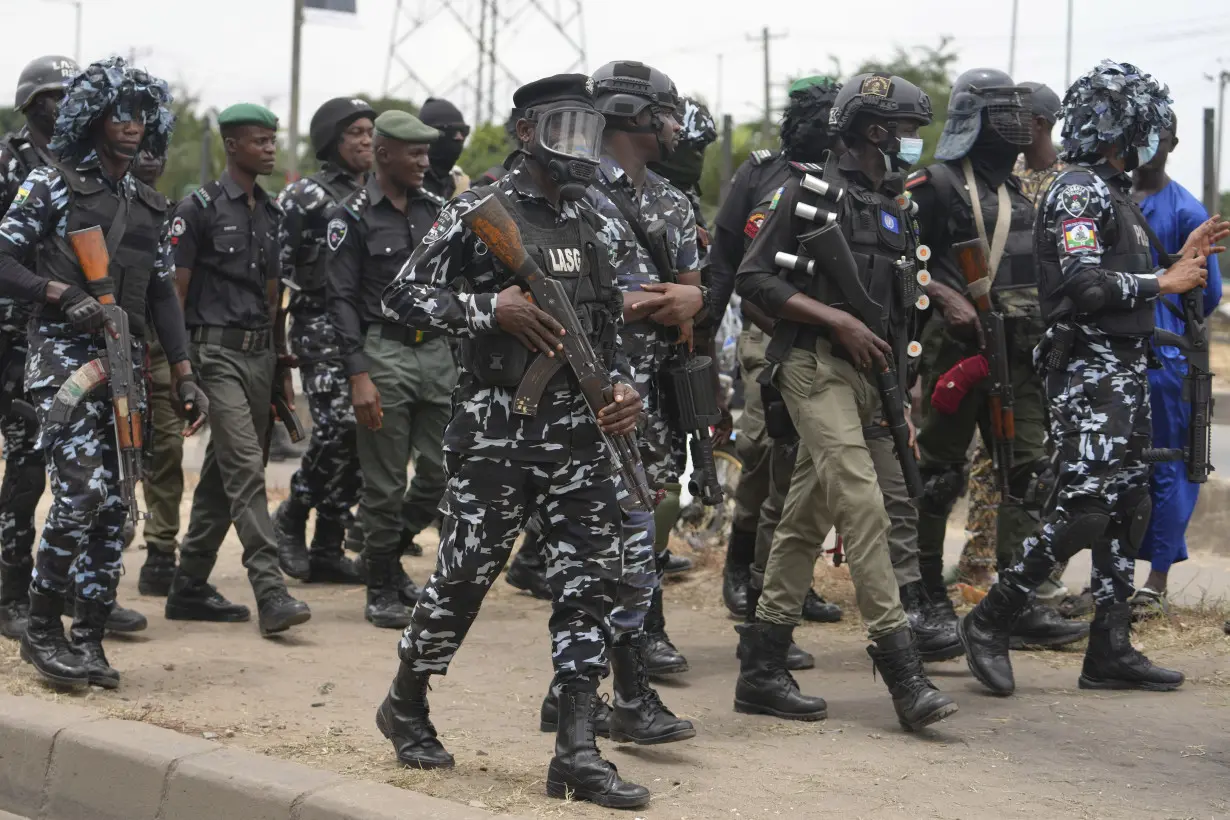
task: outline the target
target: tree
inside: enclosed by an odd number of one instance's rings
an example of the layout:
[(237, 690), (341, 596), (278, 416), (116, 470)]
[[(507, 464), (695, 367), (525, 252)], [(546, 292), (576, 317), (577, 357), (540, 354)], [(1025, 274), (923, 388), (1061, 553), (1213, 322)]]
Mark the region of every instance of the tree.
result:
[(25, 121), (24, 116), (14, 108), (10, 107), (0, 107), (0, 135), (14, 132), (21, 128)]
[(457, 163), (473, 179), (495, 166), (502, 165), (512, 149), (503, 126), (491, 122), (474, 128)]

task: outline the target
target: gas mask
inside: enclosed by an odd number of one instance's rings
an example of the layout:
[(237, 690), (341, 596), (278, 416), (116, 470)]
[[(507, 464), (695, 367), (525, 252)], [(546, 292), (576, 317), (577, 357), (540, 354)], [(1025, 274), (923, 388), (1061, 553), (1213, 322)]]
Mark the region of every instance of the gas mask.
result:
[(591, 108), (565, 105), (542, 111), (527, 111), (527, 117), (535, 123), (535, 135), (526, 152), (543, 166), (549, 177), (559, 188), (560, 200), (575, 201), (582, 198), (592, 179), (599, 163), (602, 134), (605, 123), (604, 117)]

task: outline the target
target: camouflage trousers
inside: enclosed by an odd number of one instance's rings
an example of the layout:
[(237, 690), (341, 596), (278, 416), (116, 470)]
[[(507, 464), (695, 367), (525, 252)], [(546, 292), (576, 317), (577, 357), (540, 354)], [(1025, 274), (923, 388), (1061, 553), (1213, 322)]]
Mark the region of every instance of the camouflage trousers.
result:
[[(47, 482), (43, 454), (36, 449), (38, 423), (13, 412), (0, 418), (0, 433), (3, 437), (4, 476), (0, 488), (0, 562), (7, 566), (28, 565), (31, 560), (35, 533), (35, 510)], [(15, 370), (14, 380), (20, 389), (27, 348), (26, 333), (1, 331), (4, 337), (0, 342), (4, 354), (0, 361), (0, 367)]]
[(606, 649), (611, 637), (607, 623), (621, 570), (620, 513), (617, 498), (618, 483), (605, 458), (553, 465), (446, 453), (447, 487), (440, 506), (444, 515), (436, 567), (428, 580), (399, 645), (399, 656), (419, 673), (444, 674), (477, 615), (485, 595), (507, 561), (514, 542), (532, 513), (539, 511), (544, 523), (543, 539), (548, 581), (553, 597), (549, 629), (556, 684), (594, 685), (607, 671)]
[[(1151, 441), (1151, 416), (1146, 360), (1143, 354), (1126, 366), (1093, 356), (1073, 356), (1065, 372), (1050, 372), (1046, 380), (1051, 410), (1051, 434), (1058, 462), (1056, 488), (1037, 534), (1025, 539), (1023, 559), (1000, 577), (1023, 590), (1034, 590), (1048, 578), (1058, 563), (1092, 542), (1091, 592), (1098, 606), (1127, 600), (1133, 593), (1134, 559), (1139, 546), (1131, 537), (1133, 517), (1150, 508), (1149, 466), (1140, 457)], [(1104, 529), (1096, 523), (1102, 515), (1110, 519)]]
[[(73, 331), (60, 325), (43, 325), (31, 337), (26, 367), (26, 388), (35, 406), (41, 427), (37, 445), (46, 456), (53, 498), (36, 556), (33, 583), (43, 590), (61, 596), (74, 587), (79, 598), (112, 602), (122, 569), (123, 527), (128, 514), (117, 489), (118, 465), (112, 409), (104, 389), (95, 390), (80, 401), (65, 424), (50, 424), (47, 418), (59, 387), (81, 366), (102, 354), (93, 338), (70, 335)], [(133, 362), (143, 362), (144, 346), (134, 345)], [(143, 377), (138, 366), (134, 373), (134, 383), (140, 385)], [(144, 395), (136, 405), (144, 410)]]
[(976, 438), (974, 455), (971, 461), (967, 494), (967, 540), (958, 562), (958, 572), (961, 580), (977, 580), (985, 578), (996, 569), (996, 533), (997, 515), (1000, 496), (992, 460), (980, 438)]
[(344, 526), (349, 526), (353, 518), (350, 510), (358, 501), (363, 487), (356, 440), (356, 422), (348, 382), (339, 362), (304, 363), (300, 371), (313, 422), (310, 445), (291, 480), (290, 498), (308, 508), (316, 510), (318, 519), (336, 520)]

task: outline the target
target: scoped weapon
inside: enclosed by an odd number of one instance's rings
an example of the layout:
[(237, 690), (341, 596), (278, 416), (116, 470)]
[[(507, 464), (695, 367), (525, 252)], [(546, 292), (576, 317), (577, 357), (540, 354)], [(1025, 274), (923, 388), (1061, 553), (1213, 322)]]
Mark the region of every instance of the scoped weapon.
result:
[(1176, 347), (1183, 351), (1188, 363), (1188, 372), (1183, 381), (1183, 399), (1190, 404), (1191, 416), (1186, 446), (1182, 449), (1168, 448), (1146, 449), (1143, 459), (1148, 462), (1185, 461), (1188, 480), (1194, 483), (1205, 483), (1214, 468), (1210, 462), (1213, 402), (1212, 387), (1213, 375), (1210, 371), (1210, 354), (1207, 323), (1203, 309), (1203, 288), (1197, 287), (1181, 295), (1178, 306), (1163, 297), (1164, 306), (1185, 323), (1185, 331), (1182, 336), (1166, 330), (1154, 330), (1154, 344)]
[(988, 364), (990, 387), (988, 401), (993, 439), (993, 460), (1001, 493), (1005, 497), (1010, 496), (1010, 481), (1014, 460), (1013, 452), (1015, 429), (1013, 388), (1007, 355), (1007, 344), (1003, 315), (995, 310), (990, 298), (990, 283), (986, 246), (980, 238), (953, 245), (958, 265), (967, 283), (967, 291), (973, 300), (984, 337), (984, 354)]
[[(596, 422), (598, 412), (613, 401), (613, 384), (602, 362), (596, 354), (567, 294), (559, 282), (546, 276), (525, 249), (517, 225), (495, 193), (481, 199), (476, 207), (462, 217), (464, 222), (514, 276), (523, 290), (527, 290), (537, 306), (552, 316), (567, 331), (560, 341), (563, 346), (563, 358), (574, 372), (589, 409)], [(634, 434), (612, 435), (601, 434), (629, 494), (646, 511), (652, 511), (656, 500), (649, 487)], [(560, 357), (540, 355), (533, 360), (523, 380), (523, 384), (544, 386), (563, 364)], [(537, 400), (526, 400), (526, 395), (541, 396), (541, 389), (524, 391), (519, 387), (513, 411), (523, 415), (533, 415), (537, 410)]]
[[(58, 390), (47, 419), (54, 424), (67, 424), (76, 405), (97, 386), (107, 382), (112, 402), (119, 469), (118, 479), (120, 496), (133, 521), (149, 517), (139, 509), (135, 487), (142, 478), (143, 421), (139, 408), (140, 390), (133, 378), (132, 343), (127, 315), (110, 293), (97, 297), (107, 318), (104, 332), (105, 356), (83, 364)], [(96, 282), (108, 277), (109, 257), (102, 229), (95, 226), (68, 233), (68, 239), (88, 282)]]

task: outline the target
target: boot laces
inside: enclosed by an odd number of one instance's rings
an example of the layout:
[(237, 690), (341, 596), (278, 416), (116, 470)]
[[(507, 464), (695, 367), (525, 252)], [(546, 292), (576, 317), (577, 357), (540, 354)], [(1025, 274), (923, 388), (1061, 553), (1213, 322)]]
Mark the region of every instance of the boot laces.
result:
[(664, 712), (672, 714), (663, 704), (658, 693), (651, 685), (648, 673), (648, 669), (643, 652), (636, 666), (636, 685), (637, 695), (651, 712)]

